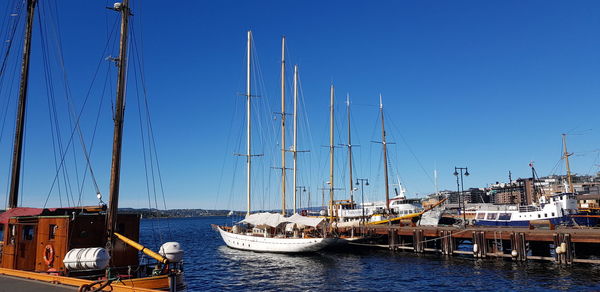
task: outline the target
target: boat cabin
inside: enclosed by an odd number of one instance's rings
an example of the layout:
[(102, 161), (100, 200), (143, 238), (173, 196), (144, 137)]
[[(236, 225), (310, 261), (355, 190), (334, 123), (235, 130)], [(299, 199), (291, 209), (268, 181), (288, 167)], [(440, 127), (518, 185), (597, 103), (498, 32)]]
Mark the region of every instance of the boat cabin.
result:
[[(103, 208), (97, 207), (85, 208), (62, 208), (52, 209), (30, 208), (16, 208), (10, 209), (0, 215), (0, 267), (10, 269), (40, 272), (51, 272), (66, 275), (70, 274), (63, 263), (63, 259), (69, 250), (76, 248), (106, 247), (106, 217)], [(111, 263), (112, 267), (138, 266), (138, 255), (137, 250), (120, 241), (115, 241)], [(139, 237), (139, 216), (134, 214), (119, 214), (117, 232), (137, 241)]]

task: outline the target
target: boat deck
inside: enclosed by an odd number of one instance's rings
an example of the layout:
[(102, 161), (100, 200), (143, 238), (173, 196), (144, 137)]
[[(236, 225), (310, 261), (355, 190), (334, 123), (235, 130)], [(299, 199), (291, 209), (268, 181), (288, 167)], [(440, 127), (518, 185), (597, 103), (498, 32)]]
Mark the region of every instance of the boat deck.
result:
[(56, 292), (77, 291), (76, 287), (50, 283), (39, 281), (27, 279), (8, 276), (4, 275), (0, 275), (0, 292), (12, 292), (16, 291), (25, 292), (37, 292), (41, 291), (52, 292)]

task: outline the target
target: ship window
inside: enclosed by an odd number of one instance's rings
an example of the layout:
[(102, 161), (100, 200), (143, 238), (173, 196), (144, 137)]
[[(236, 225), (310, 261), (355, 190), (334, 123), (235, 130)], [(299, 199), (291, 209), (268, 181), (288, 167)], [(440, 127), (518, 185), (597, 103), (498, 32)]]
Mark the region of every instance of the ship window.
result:
[(497, 214), (495, 213), (488, 213), (487, 218), (489, 220), (496, 220), (497, 216)]
[(26, 225), (24, 226), (23, 227), (23, 240), (33, 240), (34, 234), (34, 226), (30, 225)]
[(551, 214), (553, 218), (555, 215), (555, 213), (553, 212)]
[(544, 215), (544, 217), (548, 217), (546, 212)]
[(541, 214), (538, 214), (538, 218), (541, 218)]
[(4, 229), (5, 225), (4, 224), (0, 224), (0, 241), (4, 241)]
[(500, 215), (499, 213), (499, 218), (497, 219), (502, 220), (510, 220), (511, 216), (511, 213), (501, 213)]
[(54, 224), (50, 224), (49, 227), (49, 235), (48, 239), (50, 240), (54, 240), (56, 236), (56, 233), (58, 226)]
[(481, 213), (477, 214), (477, 219), (481, 219), (479, 220), (484, 219), (485, 219), (485, 213)]

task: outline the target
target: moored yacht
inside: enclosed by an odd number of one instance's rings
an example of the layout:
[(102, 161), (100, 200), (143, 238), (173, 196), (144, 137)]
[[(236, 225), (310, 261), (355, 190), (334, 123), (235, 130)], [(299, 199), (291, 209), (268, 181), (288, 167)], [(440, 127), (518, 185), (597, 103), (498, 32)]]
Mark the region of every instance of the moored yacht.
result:
[[(282, 209), (281, 213), (259, 213), (251, 214), (251, 159), (254, 155), (251, 151), (251, 100), (253, 96), (250, 89), (251, 81), (252, 32), (248, 31), (247, 38), (246, 116), (247, 120), (246, 125), (246, 154), (240, 156), (246, 156), (247, 176), (247, 212), (245, 218), (232, 227), (212, 225), (218, 231), (226, 245), (232, 248), (251, 251), (262, 252), (291, 253), (312, 252), (319, 251), (337, 239), (327, 237), (324, 218), (311, 218), (294, 214), (288, 218), (284, 216), (286, 210), (285, 183), (285, 155), (286, 151), (285, 146), (285, 79), (285, 36), (282, 40), (282, 141)], [(297, 66), (294, 66), (294, 105), (297, 105), (298, 79)], [(292, 147), (294, 155), (294, 188), (295, 190), (296, 173), (296, 127), (294, 127), (294, 146)], [(295, 214), (296, 208), (295, 191), (293, 211)]]
[(516, 205), (494, 205), (494, 207), (482, 209), (475, 212), (474, 225), (496, 226), (529, 226), (532, 221), (541, 220), (546, 220), (555, 225), (574, 225), (575, 223), (572, 216), (577, 214), (577, 202), (573, 193), (562, 193), (548, 196), (541, 196), (537, 204), (533, 205), (520, 206)]
[(386, 205), (385, 201), (367, 202), (360, 204), (351, 205), (348, 203), (341, 203), (335, 204), (334, 214), (338, 219), (339, 222), (359, 221), (362, 219), (367, 223), (380, 221), (390, 217), (404, 217), (408, 215), (418, 214), (424, 210), (420, 203), (420, 199), (407, 199), (401, 195), (390, 199), (389, 208), (389, 212), (386, 211)]
[(335, 241), (335, 238), (325, 238), (323, 218), (314, 218), (306, 217), (295, 214), (289, 217), (285, 217), (277, 213), (255, 213), (247, 217), (232, 227), (216, 226), (226, 245), (232, 248), (259, 252), (292, 253), (314, 252), (323, 249)]

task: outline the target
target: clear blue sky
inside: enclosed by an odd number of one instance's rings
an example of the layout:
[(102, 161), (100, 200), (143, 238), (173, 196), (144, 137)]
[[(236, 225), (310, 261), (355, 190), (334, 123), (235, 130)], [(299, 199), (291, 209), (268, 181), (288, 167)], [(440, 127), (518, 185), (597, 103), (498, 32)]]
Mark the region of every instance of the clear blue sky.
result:
[[(594, 1), (180, 1), (133, 1), (135, 30), (142, 62), (168, 208), (208, 208), (243, 209), (245, 205), (244, 160), (231, 154), (243, 150), (243, 96), (245, 72), (244, 62), (246, 30), (253, 29), (263, 86), (256, 86), (256, 114), (256, 151), (266, 155), (255, 160), (255, 206), (269, 208), (280, 206), (277, 172), (269, 167), (279, 165), (277, 121), (272, 113), (279, 110), (279, 64), (281, 35), (287, 35), (289, 64), (299, 64), (303, 96), (301, 148), (312, 151), (301, 158), (300, 184), (309, 187), (314, 198), (327, 176), (327, 149), (320, 146), (328, 144), (328, 86), (333, 82), (336, 87), (336, 144), (346, 140), (344, 99), (347, 92), (352, 100), (354, 144), (362, 145), (355, 149), (355, 176), (369, 178), (373, 184), (365, 190), (368, 199), (382, 199), (380, 149), (369, 141), (379, 139), (377, 112), (378, 94), (383, 94), (389, 140), (398, 144), (390, 146), (393, 181), (399, 176), (412, 196), (433, 192), (432, 172), (438, 168), (440, 189), (456, 189), (453, 166), (468, 166), (472, 175), (464, 181), (467, 188), (505, 180), (510, 169), (514, 178), (529, 176), (528, 162), (535, 161), (539, 175), (565, 172), (560, 161), (561, 133), (567, 133), (574, 173), (586, 174), (598, 171), (600, 87), (600, 3)], [(74, 107), (80, 109), (99, 60), (117, 14), (104, 8), (113, 4), (108, 1), (41, 0), (47, 20), (52, 10), (58, 17), (61, 42)], [(55, 173), (40, 44), (39, 26), (35, 26), (24, 173), (23, 205), (41, 206), (48, 193)], [(124, 148), (121, 206), (148, 207), (135, 88), (133, 84), (128, 91)], [(112, 129), (110, 102), (106, 99), (102, 105), (99, 125), (91, 160), (102, 192), (107, 201)], [(8, 178), (16, 89), (2, 85), (2, 106), (9, 105), (8, 119), (0, 141), (0, 177)], [(91, 137), (103, 86), (95, 86), (81, 123), (87, 140)], [(70, 133), (63, 89), (58, 84), (55, 92), (64, 142)], [(346, 151), (336, 150), (336, 184), (347, 189)], [(95, 204), (95, 192), (87, 180), (82, 202)], [(84, 175), (81, 147), (76, 143), (79, 175)], [(107, 63), (103, 60), (101, 74), (96, 83), (105, 81)], [(1, 4), (2, 20), (14, 12)], [(0, 193), (5, 194), (7, 179), (1, 179)], [(51, 31), (45, 34), (51, 43), (57, 37)], [(58, 192), (53, 192), (50, 199), (58, 205)], [(62, 78), (58, 65), (52, 75)], [(344, 198), (346, 191), (340, 191), (337, 198)], [(119, 55), (113, 48), (108, 55)]]

